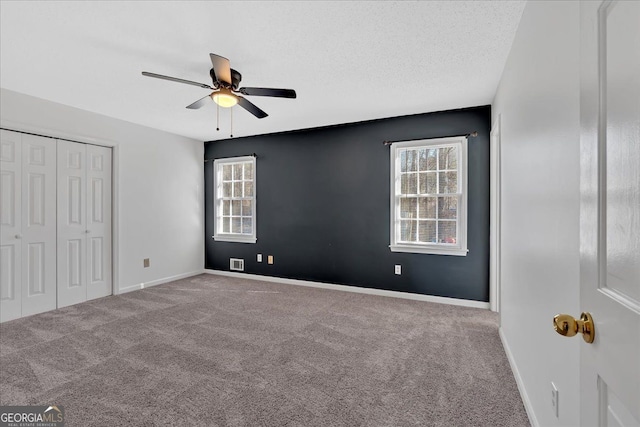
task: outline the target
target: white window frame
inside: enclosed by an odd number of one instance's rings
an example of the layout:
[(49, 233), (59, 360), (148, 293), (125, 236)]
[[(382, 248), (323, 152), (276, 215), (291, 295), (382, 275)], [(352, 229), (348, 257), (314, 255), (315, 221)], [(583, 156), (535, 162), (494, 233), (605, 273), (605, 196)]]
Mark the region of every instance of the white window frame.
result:
[[(468, 252), (467, 245), (468, 175), (467, 137), (455, 137), (419, 140), (392, 143), (390, 153), (390, 247), (391, 252), (402, 252), (443, 255), (466, 256)], [(427, 148), (439, 148), (447, 146), (456, 146), (458, 150), (458, 184), (461, 195), (459, 200), (457, 224), (457, 230), (458, 236), (456, 244), (408, 242), (400, 242), (400, 193), (401, 189), (400, 176), (400, 159), (399, 152), (404, 149)]]
[[(256, 158), (253, 156), (243, 156), (241, 157), (234, 157), (214, 160), (214, 211), (215, 219), (214, 234), (213, 239), (217, 241), (247, 243), (256, 243), (257, 239), (256, 234), (257, 225), (256, 220), (256, 196), (257, 192), (256, 181)], [(242, 198), (252, 200), (252, 234), (223, 233), (221, 229), (222, 207), (222, 173), (223, 165), (239, 163), (245, 163), (250, 161), (253, 166), (253, 196)]]

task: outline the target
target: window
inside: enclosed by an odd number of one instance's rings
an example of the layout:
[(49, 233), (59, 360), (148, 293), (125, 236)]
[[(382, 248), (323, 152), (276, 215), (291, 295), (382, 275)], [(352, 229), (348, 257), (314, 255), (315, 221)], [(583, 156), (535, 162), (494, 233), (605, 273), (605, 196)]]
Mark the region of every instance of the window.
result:
[(467, 176), (467, 141), (465, 137), (456, 137), (394, 143), (391, 148), (391, 251), (465, 256), (467, 252), (466, 236)]
[(250, 156), (224, 159), (218, 159), (214, 161), (215, 214), (216, 216), (214, 237), (215, 241), (224, 241), (252, 243), (256, 243), (256, 225), (255, 221), (256, 215), (255, 180), (255, 157)]

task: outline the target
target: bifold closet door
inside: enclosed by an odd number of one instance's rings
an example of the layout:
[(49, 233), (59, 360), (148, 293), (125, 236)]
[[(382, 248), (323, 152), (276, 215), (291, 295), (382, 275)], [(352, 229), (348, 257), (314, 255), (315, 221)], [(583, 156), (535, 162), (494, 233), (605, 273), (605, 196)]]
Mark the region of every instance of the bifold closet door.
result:
[(56, 144), (53, 139), (24, 134), (22, 140), (22, 317), (56, 309), (56, 171)]
[(87, 145), (87, 256), (88, 260), (87, 273), (87, 300), (108, 296), (112, 294), (112, 212), (111, 203), (112, 198), (111, 177), (112, 163), (111, 155), (113, 151), (109, 148), (91, 145)]
[(57, 254), (58, 276), (58, 307), (62, 307), (112, 294), (111, 250), (111, 149), (107, 148), (59, 140), (58, 145), (58, 190), (57, 195), (58, 217), (58, 247)]
[(21, 317), (21, 281), (22, 271), (21, 262), (22, 242), (20, 238), (21, 234), (21, 190), (22, 186), (21, 167), (21, 134), (0, 130), (0, 264), (0, 321), (5, 321)]
[(0, 159), (1, 166), (1, 207), (0, 292), (0, 320), (3, 321), (56, 309), (56, 143), (52, 139), (2, 130)]
[(86, 236), (87, 232), (86, 211), (86, 145), (67, 141), (57, 140), (58, 187), (57, 196), (58, 226), (57, 271), (58, 308), (86, 301), (87, 269), (87, 259)]

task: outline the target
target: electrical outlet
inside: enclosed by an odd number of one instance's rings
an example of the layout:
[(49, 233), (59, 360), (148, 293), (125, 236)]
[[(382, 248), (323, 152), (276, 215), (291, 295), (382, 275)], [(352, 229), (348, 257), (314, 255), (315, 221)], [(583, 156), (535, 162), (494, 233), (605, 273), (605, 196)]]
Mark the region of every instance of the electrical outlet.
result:
[(145, 258), (143, 261), (143, 267), (146, 268), (150, 267), (150, 260), (149, 258)]
[(268, 259), (267, 261), (269, 265), (274, 264), (274, 257), (272, 255), (268, 255)]
[(552, 391), (551, 389), (552, 394), (551, 398), (552, 408), (556, 418), (559, 418), (559, 392), (557, 388), (553, 382), (551, 383)]
[(401, 275), (401, 265), (395, 265), (395, 274), (397, 275)]
[(263, 261), (262, 256), (262, 254), (257, 254), (257, 262), (259, 262), (259, 263)]

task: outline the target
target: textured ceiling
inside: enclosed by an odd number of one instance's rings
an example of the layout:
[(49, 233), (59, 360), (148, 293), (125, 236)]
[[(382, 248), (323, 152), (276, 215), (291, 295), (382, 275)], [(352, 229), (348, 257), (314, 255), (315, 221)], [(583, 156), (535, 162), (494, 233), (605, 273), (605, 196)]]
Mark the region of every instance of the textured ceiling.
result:
[(231, 66), (243, 74), (242, 86), (295, 88), (299, 96), (296, 100), (247, 97), (270, 115), (262, 121), (236, 106), (233, 117), (234, 136), (243, 136), (472, 106), (491, 103), (524, 6), (523, 1), (286, 2), (114, 2), (1, 1), (0, 6), (0, 87), (200, 140), (220, 139), (229, 137), (229, 111), (221, 109), (221, 132), (216, 132), (216, 109), (213, 103), (199, 110), (188, 110), (184, 107), (209, 93), (206, 89), (140, 76), (143, 70), (210, 84), (210, 52), (230, 58)]

